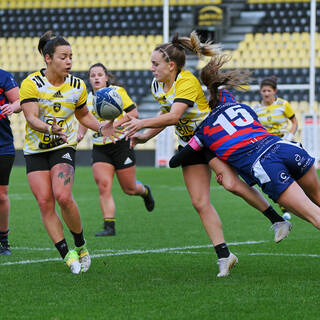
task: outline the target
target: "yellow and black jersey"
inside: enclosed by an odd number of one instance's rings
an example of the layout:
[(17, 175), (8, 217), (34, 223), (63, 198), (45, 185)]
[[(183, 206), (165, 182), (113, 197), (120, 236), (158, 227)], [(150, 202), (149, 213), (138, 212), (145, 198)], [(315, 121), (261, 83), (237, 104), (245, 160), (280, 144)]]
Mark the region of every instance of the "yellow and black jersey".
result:
[(86, 87), (84, 81), (71, 75), (67, 76), (64, 83), (58, 87), (51, 85), (44, 73), (45, 69), (29, 75), (22, 82), (20, 90), (20, 97), (21, 105), (28, 102), (37, 102), (39, 106), (39, 119), (51, 125), (53, 118), (56, 118), (57, 124), (63, 128), (67, 136), (67, 144), (58, 136), (40, 132), (32, 129), (27, 122), (26, 127), (24, 150), (25, 155), (56, 150), (65, 147), (70, 146), (75, 148), (77, 144), (76, 139), (77, 134), (74, 125), (74, 113), (76, 109), (80, 109), (86, 105), (87, 95)]
[(163, 83), (159, 82), (154, 79), (151, 86), (151, 91), (155, 99), (161, 104), (160, 110), (164, 113), (170, 112), (171, 107), (174, 102), (180, 102), (185, 103), (189, 106), (177, 124), (175, 126), (175, 130), (180, 145), (185, 146), (194, 134), (195, 130), (208, 115), (210, 113), (210, 109), (199, 80), (188, 70), (182, 70), (177, 76), (175, 81), (168, 92), (164, 92)]
[(271, 133), (281, 137), (288, 132), (288, 126), (289, 122), (288, 120), (293, 118), (295, 115), (288, 101), (280, 98), (277, 98), (273, 104), (267, 106), (260, 104), (253, 106), (253, 110), (257, 113), (259, 120), (266, 129)]
[[(113, 85), (108, 86), (114, 88), (119, 94), (122, 100), (123, 106), (123, 111), (121, 115), (115, 119), (115, 121), (120, 119), (122, 118), (124, 114), (129, 112), (136, 108), (136, 105), (132, 100), (127, 93), (127, 91), (122, 87), (117, 86)], [(92, 136), (92, 140), (93, 144), (97, 145), (101, 145), (111, 143), (113, 142), (108, 138), (105, 138), (96, 132), (94, 132)], [(105, 122), (106, 120), (99, 117), (97, 113), (95, 111), (93, 105), (93, 94), (90, 92), (88, 96), (87, 106), (90, 112), (101, 122)], [(120, 140), (124, 138), (125, 137), (125, 133), (122, 133), (118, 134), (118, 138), (114, 140)]]

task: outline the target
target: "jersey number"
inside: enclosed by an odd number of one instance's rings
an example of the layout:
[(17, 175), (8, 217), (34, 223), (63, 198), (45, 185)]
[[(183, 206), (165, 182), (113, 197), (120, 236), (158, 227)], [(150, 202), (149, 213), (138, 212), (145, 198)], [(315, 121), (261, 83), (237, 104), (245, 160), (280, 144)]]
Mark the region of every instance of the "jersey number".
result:
[[(253, 117), (251, 116), (249, 112), (237, 104), (236, 106), (231, 107), (224, 111), (225, 114), (220, 114), (217, 118), (217, 120), (212, 124), (215, 125), (219, 125), (230, 135), (234, 134), (237, 130), (236, 129), (232, 124), (231, 122), (233, 122), (235, 126), (239, 126), (241, 127), (246, 126), (253, 123), (254, 121)], [(228, 118), (224, 115), (227, 114)]]

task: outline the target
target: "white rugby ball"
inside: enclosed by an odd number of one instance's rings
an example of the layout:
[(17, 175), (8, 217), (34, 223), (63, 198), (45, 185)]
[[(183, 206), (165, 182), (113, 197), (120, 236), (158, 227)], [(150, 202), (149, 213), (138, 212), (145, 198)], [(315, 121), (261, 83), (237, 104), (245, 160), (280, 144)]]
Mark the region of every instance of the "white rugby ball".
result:
[(99, 117), (103, 119), (110, 120), (117, 118), (122, 112), (123, 104), (121, 97), (117, 91), (113, 88), (109, 87), (105, 87), (98, 90), (96, 92), (93, 99), (93, 106), (95, 110)]

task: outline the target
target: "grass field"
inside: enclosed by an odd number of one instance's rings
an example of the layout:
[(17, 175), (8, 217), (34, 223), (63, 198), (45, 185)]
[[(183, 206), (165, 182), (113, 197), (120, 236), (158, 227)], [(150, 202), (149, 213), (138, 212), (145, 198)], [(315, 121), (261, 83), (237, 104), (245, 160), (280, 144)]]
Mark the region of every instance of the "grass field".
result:
[[(270, 224), (260, 213), (246, 205), (244, 201), (232, 195), (213, 182), (212, 187), (212, 200), (223, 221), (225, 236), (230, 248), (239, 257), (239, 263), (228, 278), (216, 278), (218, 268), (214, 251), (196, 213), (192, 207), (179, 169), (137, 168), (138, 179), (151, 185), (156, 202), (156, 208), (151, 214), (146, 211), (141, 198), (128, 196), (122, 193), (117, 181), (114, 185), (114, 193), (117, 209), (117, 237), (97, 238), (93, 235), (102, 228), (102, 219), (99, 207), (97, 192), (91, 173), (91, 168), (77, 167), (74, 194), (80, 208), (85, 234), (92, 259), (91, 269), (85, 274), (73, 275), (62, 262), (41, 223), (39, 210), (28, 186), (24, 167), (14, 167), (11, 178), (10, 194), (11, 204), (10, 238), (12, 247), (12, 256), (0, 258), (1, 289), (0, 302), (0, 319), (187, 319), (319, 319), (320, 275), (320, 233), (311, 225), (293, 216), (294, 228), (287, 239), (278, 244), (273, 243), (273, 232), (269, 230)], [(66, 236), (70, 247), (74, 244), (67, 229)]]

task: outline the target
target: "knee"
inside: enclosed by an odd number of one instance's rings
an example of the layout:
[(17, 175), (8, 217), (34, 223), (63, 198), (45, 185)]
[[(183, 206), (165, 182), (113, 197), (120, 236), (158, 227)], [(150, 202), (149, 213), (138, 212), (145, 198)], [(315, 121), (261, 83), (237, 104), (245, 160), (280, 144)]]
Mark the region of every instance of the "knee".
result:
[(125, 186), (122, 188), (124, 193), (128, 195), (134, 195), (138, 192), (136, 192), (136, 188), (129, 186)]
[(192, 204), (196, 211), (200, 214), (207, 211), (206, 208), (207, 210), (208, 205), (210, 205), (210, 203), (204, 199), (202, 198), (195, 198), (197, 199), (192, 199)]
[(222, 184), (225, 189), (230, 192), (235, 194), (239, 194), (239, 192), (238, 183), (234, 180), (228, 179), (226, 179), (222, 181)]
[(37, 198), (37, 201), (41, 212), (49, 212), (52, 206), (54, 206), (54, 202), (53, 199), (45, 197), (39, 197), (41, 198)]
[(109, 183), (106, 181), (97, 181), (96, 184), (97, 182), (98, 189), (100, 194), (104, 194), (104, 195), (108, 193), (111, 193), (111, 187), (110, 183)]
[(58, 203), (61, 208), (68, 208), (72, 205), (73, 201), (72, 195), (71, 195), (68, 193), (61, 193), (56, 195), (56, 199)]

